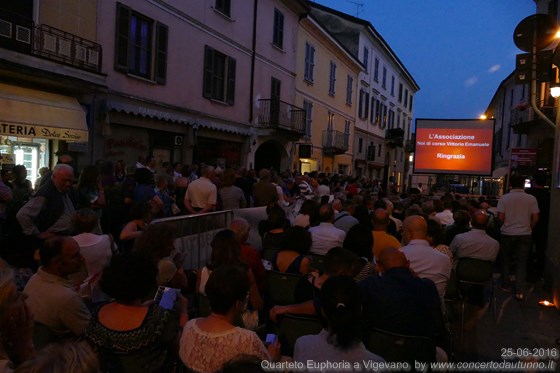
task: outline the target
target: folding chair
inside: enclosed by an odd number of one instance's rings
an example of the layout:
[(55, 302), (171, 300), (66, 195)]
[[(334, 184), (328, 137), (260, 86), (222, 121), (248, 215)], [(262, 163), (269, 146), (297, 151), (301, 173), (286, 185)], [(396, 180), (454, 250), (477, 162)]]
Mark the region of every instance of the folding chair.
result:
[(285, 273), (274, 271), (269, 271), (267, 274), (267, 285), (270, 302), (275, 305), (283, 305), (294, 304), (295, 300), (294, 296), (296, 287), (302, 276), (298, 274)]
[(293, 356), (294, 348), (296, 340), (301, 336), (318, 334), (323, 328), (323, 323), (320, 319), (313, 317), (303, 316), (292, 314), (286, 314), (279, 320), (278, 329), (278, 337), (281, 344), (282, 356)]

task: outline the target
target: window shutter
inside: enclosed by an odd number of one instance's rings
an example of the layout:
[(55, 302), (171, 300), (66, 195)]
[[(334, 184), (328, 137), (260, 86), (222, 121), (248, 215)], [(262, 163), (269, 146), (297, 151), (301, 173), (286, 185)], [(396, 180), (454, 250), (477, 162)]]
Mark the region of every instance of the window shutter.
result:
[(365, 95), (364, 110), (365, 108), (364, 118), (366, 118), (367, 119), (369, 115), (369, 99), (370, 95), (369, 92), (366, 92)]
[(156, 53), (155, 62), (155, 81), (160, 84), (165, 84), (166, 80), (167, 59), (168, 41), (168, 27), (163, 24), (158, 22), (156, 25), (156, 44), (155, 49)]
[(129, 39), (129, 26), (131, 9), (117, 2), (117, 13), (115, 31), (115, 55), (114, 66), (115, 70), (123, 72), (128, 72)]
[(228, 70), (227, 75), (227, 89), (226, 100), (229, 105), (234, 105), (235, 87), (236, 62), (236, 60), (228, 56), (227, 62), (227, 66)]
[(212, 90), (213, 68), (213, 61), (214, 49), (208, 46), (205, 46), (204, 65), (203, 89), (203, 97), (208, 98), (212, 98)]

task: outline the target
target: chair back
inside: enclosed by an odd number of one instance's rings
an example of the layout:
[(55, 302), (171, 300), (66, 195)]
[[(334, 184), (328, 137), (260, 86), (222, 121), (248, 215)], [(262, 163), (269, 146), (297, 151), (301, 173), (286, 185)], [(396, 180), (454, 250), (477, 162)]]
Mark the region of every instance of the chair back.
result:
[(407, 362), (414, 367), (414, 361), (423, 362), (432, 362), (436, 361), (436, 344), (432, 339), (422, 336), (415, 336), (398, 334), (375, 328), (367, 332), (363, 342), (368, 350), (381, 356), (388, 362)]
[(270, 302), (275, 305), (286, 305), (295, 303), (295, 289), (302, 276), (298, 274), (285, 273), (274, 271), (269, 271), (267, 274), (267, 285)]
[(325, 257), (326, 256), (322, 255), (311, 254), (310, 257), (310, 268), (313, 269), (317, 270), (321, 273), (325, 273), (325, 267), (324, 265)]
[(204, 294), (202, 294), (198, 293), (198, 317), (207, 317), (210, 313), (211, 311), (208, 297)]
[(278, 329), (278, 336), (281, 346), (282, 355), (292, 357), (296, 340), (301, 336), (318, 334), (323, 328), (323, 323), (319, 318), (290, 314), (286, 314), (279, 320)]
[(459, 260), (456, 269), (456, 274), (457, 280), (461, 282), (476, 283), (485, 283), (489, 281), (492, 277), (494, 269), (494, 263), (490, 261), (483, 260), (470, 258), (463, 258)]
[(52, 342), (56, 341), (59, 339), (53, 331), (46, 325), (42, 323), (38, 322), (34, 322), (33, 337), (33, 343), (37, 351), (38, 351)]
[(280, 252), (280, 250), (276, 248), (268, 247), (267, 248), (263, 248), (262, 253), (261, 251), (262, 258), (268, 261), (272, 261), (272, 260), (276, 254)]

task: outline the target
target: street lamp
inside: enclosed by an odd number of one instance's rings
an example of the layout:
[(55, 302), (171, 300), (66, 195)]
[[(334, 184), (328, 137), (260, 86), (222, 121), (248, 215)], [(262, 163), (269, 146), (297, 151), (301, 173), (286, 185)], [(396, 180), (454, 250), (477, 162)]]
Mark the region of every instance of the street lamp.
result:
[(556, 84), (552, 84), (550, 88), (550, 93), (553, 98), (558, 99), (560, 96), (560, 84), (558, 83), (554, 83)]

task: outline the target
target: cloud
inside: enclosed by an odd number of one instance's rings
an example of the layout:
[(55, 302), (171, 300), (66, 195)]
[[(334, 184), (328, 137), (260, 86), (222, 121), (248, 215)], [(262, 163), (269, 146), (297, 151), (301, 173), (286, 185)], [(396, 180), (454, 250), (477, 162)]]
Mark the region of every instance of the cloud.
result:
[(498, 71), (499, 69), (500, 71), (501, 65), (497, 64), (492, 66), (488, 69), (489, 74), (490, 73), (494, 73)]
[(478, 77), (477, 76), (473, 76), (469, 78), (463, 84), (467, 87), (471, 87), (475, 85), (478, 81)]

